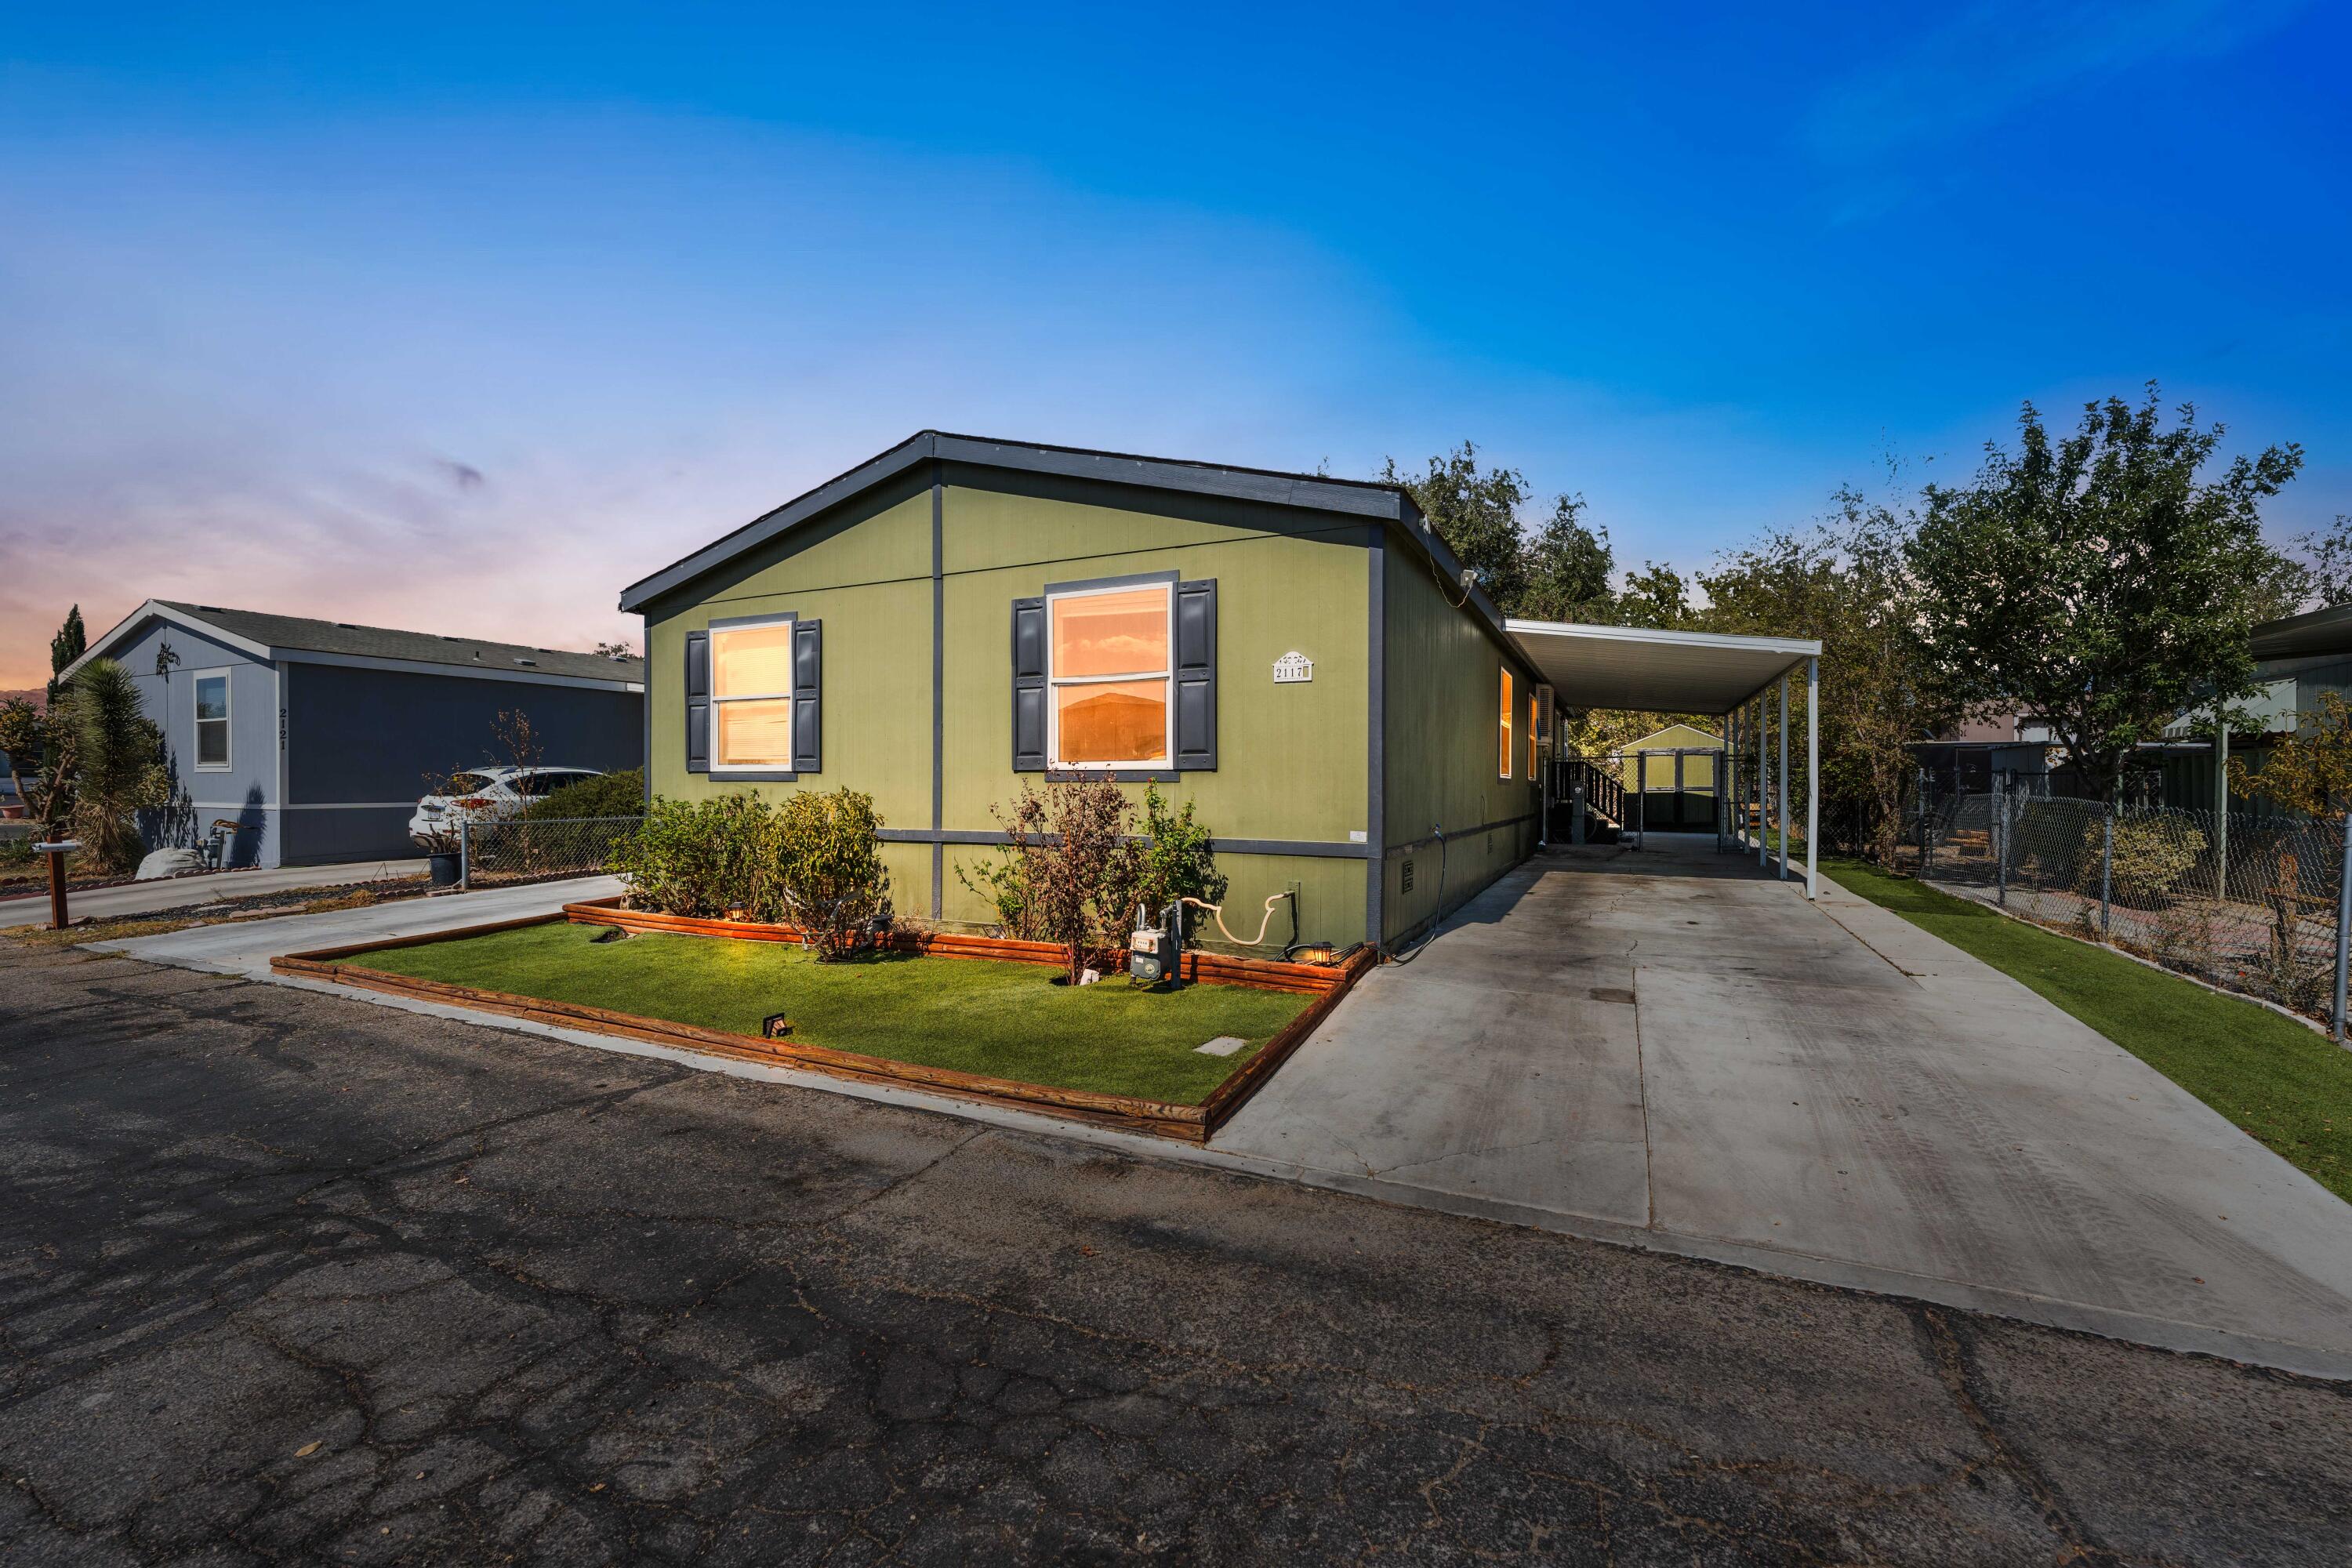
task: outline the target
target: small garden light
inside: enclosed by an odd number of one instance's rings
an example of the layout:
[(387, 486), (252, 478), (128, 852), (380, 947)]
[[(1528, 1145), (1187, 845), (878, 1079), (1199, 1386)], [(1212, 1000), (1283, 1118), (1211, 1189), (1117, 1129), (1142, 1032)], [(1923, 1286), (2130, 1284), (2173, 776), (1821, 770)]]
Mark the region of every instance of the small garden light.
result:
[(769, 1039), (782, 1039), (791, 1037), (794, 1026), (793, 1020), (786, 1015), (779, 1013), (763, 1017), (761, 1027), (762, 1037)]

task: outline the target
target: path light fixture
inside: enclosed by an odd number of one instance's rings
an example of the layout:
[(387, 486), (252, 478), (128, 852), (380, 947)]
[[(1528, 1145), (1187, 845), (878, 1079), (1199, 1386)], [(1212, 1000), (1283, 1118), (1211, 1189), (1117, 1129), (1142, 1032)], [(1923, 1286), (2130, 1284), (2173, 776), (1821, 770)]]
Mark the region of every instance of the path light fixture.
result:
[(68, 925), (65, 863), (67, 855), (81, 847), (77, 840), (62, 840), (54, 842), (37, 842), (33, 847), (36, 851), (48, 857), (48, 878), (52, 930), (64, 930)]

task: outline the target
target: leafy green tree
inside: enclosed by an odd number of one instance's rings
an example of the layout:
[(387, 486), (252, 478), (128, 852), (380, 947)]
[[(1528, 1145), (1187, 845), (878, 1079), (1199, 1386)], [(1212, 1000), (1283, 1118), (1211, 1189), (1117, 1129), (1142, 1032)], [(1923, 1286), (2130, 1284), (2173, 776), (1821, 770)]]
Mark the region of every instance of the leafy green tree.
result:
[(1821, 799), (1832, 822), (1844, 819), (1870, 858), (1891, 868), (1898, 837), (1903, 791), (1915, 765), (1909, 745), (1956, 722), (1963, 710), (1958, 694), (1910, 635), (1921, 595), (1906, 558), (1917, 522), (1914, 512), (1873, 500), (1850, 487), (1835, 493), (1832, 513), (1808, 530), (1771, 530), (1699, 578), (1711, 604), (1701, 620), (1708, 630), (1818, 638), (1823, 644), (1820, 689)]
[(1586, 504), (1581, 495), (1557, 497), (1551, 517), (1523, 543), (1521, 576), (1525, 585), (1517, 603), (1505, 607), (1509, 614), (1547, 621), (1609, 624), (1617, 618), (1617, 605), (1612, 584), (1615, 574), (1614, 553), (1606, 528), (1584, 521)]
[(1392, 458), (1387, 460), (1380, 479), (1406, 488), (1433, 529), (1465, 566), (1477, 574), (1477, 586), (1497, 605), (1507, 609), (1522, 602), (1528, 584), (1517, 512), (1530, 497), (1524, 476), (1511, 468), (1480, 468), (1475, 446), (1465, 439), (1455, 452), (1428, 459), (1426, 472), (1415, 477), (1400, 468)]
[(134, 869), (145, 848), (135, 819), (138, 810), (164, 806), (170, 795), (169, 776), (163, 762), (163, 738), (158, 726), (144, 714), (133, 677), (116, 661), (100, 658), (81, 668), (65, 697), (75, 752), (74, 829), (96, 865), (114, 872)]
[(2258, 504), (2291, 481), (2303, 458), (2292, 444), (2234, 458), (2218, 476), (2201, 477), (2224, 431), (2198, 426), (2189, 405), (2167, 426), (2153, 383), (2137, 406), (2116, 398), (2087, 405), (2074, 434), (2054, 441), (2030, 402), (2021, 411), (2017, 453), (1990, 442), (1981, 469), (1967, 486), (1926, 488), (1927, 514), (1906, 552), (1920, 590), (1916, 634), (1927, 663), (1968, 701), (2012, 703), (2046, 720), (2097, 795), (2111, 798), (2132, 750), (2188, 707), (2248, 697), (2254, 688), (2248, 633), (2261, 607), (2255, 589), (2273, 569), (2261, 534)]
[(2322, 607), (2352, 602), (2352, 514), (2337, 513), (2331, 527), (2323, 533), (2305, 533), (2295, 542), (2307, 558), (2305, 597), (2315, 598)]
[(1617, 596), (1615, 609), (1618, 625), (1671, 630), (1689, 625), (1693, 617), (1685, 578), (1670, 565), (1646, 562), (1642, 572), (1627, 574), (1624, 587)]

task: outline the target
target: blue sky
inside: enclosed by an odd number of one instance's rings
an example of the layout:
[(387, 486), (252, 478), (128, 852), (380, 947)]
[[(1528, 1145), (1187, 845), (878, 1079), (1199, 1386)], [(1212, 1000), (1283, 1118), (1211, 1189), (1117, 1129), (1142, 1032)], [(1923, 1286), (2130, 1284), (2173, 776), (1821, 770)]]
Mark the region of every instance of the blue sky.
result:
[(1996, 4), (1945, 10), (1574, 7), (1033, 9), (1018, 21), (914, 8), (485, 7), (386, 21), (268, 6), (14, 10), (0, 29), (0, 687), (45, 675), (47, 635), (70, 599), (101, 626), (152, 595), (570, 645), (628, 629), (612, 607), (619, 585), (923, 426), (1276, 467), (1361, 473), (1473, 438), (1546, 491), (1581, 490), (1627, 560), (1696, 566), (1764, 526), (1810, 518), (1842, 481), (1966, 471), (2028, 396), (2052, 411), (2155, 377), (2246, 442), (2302, 441), (2310, 466), (2269, 517), (2283, 536), (2352, 510), (2352, 166), (2351, 21), (2340, 8), (2263, 3)]

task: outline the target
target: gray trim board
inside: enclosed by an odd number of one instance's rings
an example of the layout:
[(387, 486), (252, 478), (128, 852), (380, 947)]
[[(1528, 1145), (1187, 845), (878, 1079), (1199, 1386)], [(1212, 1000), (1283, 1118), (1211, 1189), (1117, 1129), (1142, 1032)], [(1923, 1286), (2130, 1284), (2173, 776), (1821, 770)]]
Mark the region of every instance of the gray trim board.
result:
[(1082, 593), (1124, 587), (1176, 584), (1181, 581), (1181, 574), (1174, 570), (1118, 575), (1066, 582), (1047, 584), (1042, 591), (1047, 597), (1063, 594)]
[[(652, 703), (649, 695), (643, 706), (642, 722), (643, 748), (640, 763), (646, 806), (649, 811), (654, 800), (652, 756)], [(646, 664), (648, 689), (652, 680), (651, 616), (640, 616), (641, 645)]]
[[(931, 655), (931, 828), (936, 831), (943, 826), (944, 784), (943, 730), (944, 726), (944, 579), (943, 560), (944, 469), (934, 462), (931, 489), (931, 586), (932, 590)], [(944, 845), (935, 839), (931, 845), (930, 889), (930, 915), (935, 921), (943, 917)]]
[[(1338, 858), (1367, 858), (1372, 853), (1369, 845), (1317, 840), (1285, 840), (1217, 837), (1211, 842), (1215, 853)], [(1010, 844), (1010, 836), (1002, 831), (904, 828), (877, 828), (877, 840), (887, 843), (1001, 847)], [(1148, 842), (1146, 836), (1132, 836), (1136, 842)]]
[(471, 666), (363, 656), (289, 649), (276, 650), (279, 663), (306, 663), (467, 679), (484, 679), (519, 683), (638, 693), (646, 689), (642, 681), (599, 679), (547, 673), (522, 667)]
[(1367, 687), (1368, 690), (1367, 812), (1367, 844), (1381, 847), (1382, 853), (1368, 855), (1366, 900), (1367, 941), (1377, 952), (1384, 938), (1385, 863), (1385, 759), (1384, 738), (1385, 689), (1385, 589), (1386, 547), (1384, 530), (1376, 529), (1368, 553)]

